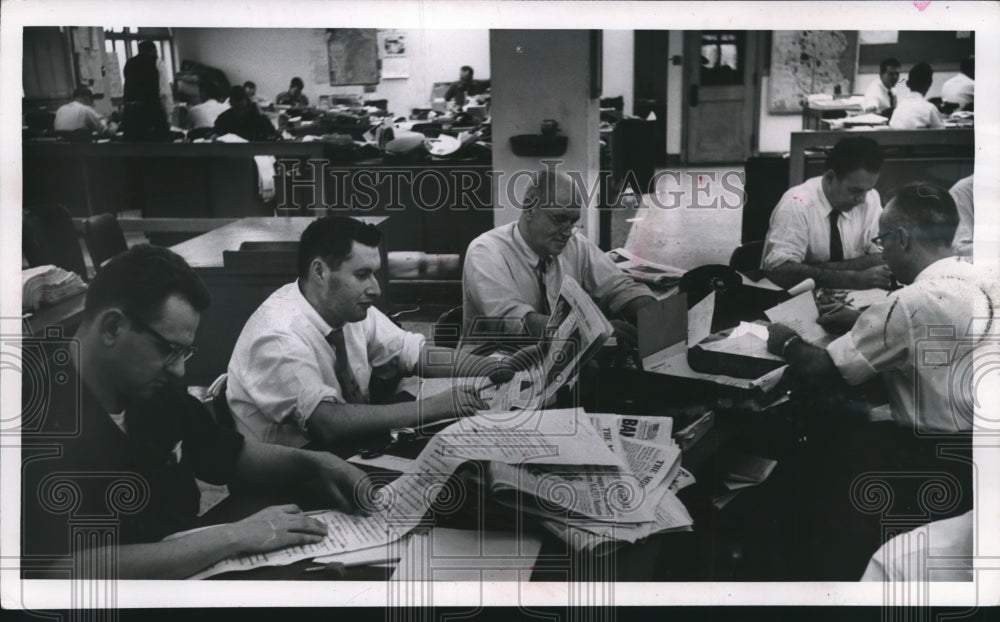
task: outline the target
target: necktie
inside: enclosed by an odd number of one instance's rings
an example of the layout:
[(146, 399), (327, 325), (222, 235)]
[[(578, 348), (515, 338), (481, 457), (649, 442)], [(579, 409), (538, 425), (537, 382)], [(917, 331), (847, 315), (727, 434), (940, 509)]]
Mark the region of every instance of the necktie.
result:
[(844, 257), (842, 241), (838, 226), (838, 221), (842, 212), (834, 210), (829, 214), (830, 228), (830, 257), (829, 261), (834, 262), (844, 261)]
[(346, 403), (357, 404), (367, 403), (367, 399), (350, 367), (346, 349), (343, 328), (333, 330), (327, 337), (327, 341), (333, 347), (335, 355), (334, 370), (341, 389), (342, 396)]
[(890, 111), (894, 110), (896, 107), (897, 102), (895, 93), (890, 89), (889, 92)]
[(544, 256), (540, 258), (534, 270), (538, 281), (542, 302), (539, 312), (544, 315), (549, 315), (551, 311), (548, 300), (545, 279), (545, 275), (551, 258)]

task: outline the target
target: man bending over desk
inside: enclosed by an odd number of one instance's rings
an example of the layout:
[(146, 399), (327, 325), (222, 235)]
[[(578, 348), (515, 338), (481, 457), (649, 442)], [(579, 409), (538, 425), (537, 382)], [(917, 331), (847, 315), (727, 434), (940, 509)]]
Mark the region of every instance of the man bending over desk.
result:
[(880, 147), (874, 140), (864, 137), (850, 137), (839, 140), (828, 157), (824, 174), (787, 190), (772, 213), (764, 247), (761, 267), (772, 281), (787, 288), (810, 277), (821, 287), (850, 289), (890, 288), (890, 274), (877, 248), (869, 241), (877, 232), (878, 218), (882, 208), (878, 192), (874, 189), (883, 162)]
[(525, 193), (519, 221), (498, 227), (479, 236), (469, 246), (463, 268), (463, 312), (464, 334), (468, 335), (479, 330), (493, 334), (521, 334), (526, 330), (532, 336), (541, 338), (565, 276), (574, 278), (589, 295), (599, 300), (604, 311), (612, 314), (616, 337), (633, 345), (636, 340), (635, 318), (639, 308), (653, 300), (650, 290), (624, 274), (597, 246), (578, 231), (577, 223), (581, 217), (581, 202), (573, 181), (566, 173), (548, 170), (538, 172)]
[[(213, 483), (283, 485), (318, 477), (335, 507), (350, 511), (369, 485), (362, 472), (333, 455), (261, 444), (215, 424), (201, 403), (187, 394), (180, 382), (188, 359), (197, 352), (193, 344), (201, 313), (210, 303), (206, 286), (180, 256), (165, 248), (139, 245), (112, 259), (92, 281), (87, 293), (83, 320), (74, 340), (57, 340), (51, 359), (61, 372), (41, 387), (35, 374), (25, 373), (24, 420), (27, 425), (35, 408), (45, 408), (46, 419), (36, 430), (22, 433), (23, 469), (22, 567), (28, 579), (55, 561), (59, 578), (66, 578), (67, 560), (87, 576), (126, 579), (183, 579), (227, 557), (322, 541), (327, 528), (292, 505), (271, 507), (235, 523), (216, 526), (162, 542), (163, 537), (196, 527), (200, 493), (195, 477)], [(45, 405), (38, 404), (39, 389), (45, 390)]]
[(302, 233), (298, 253), (299, 279), (278, 289), (251, 315), (237, 341), (228, 369), (227, 398), (239, 430), (251, 437), (270, 443), (299, 447), (312, 443), (324, 448), (400, 428), (471, 414), (487, 407), (472, 386), (457, 385), (455, 389), (411, 404), (369, 405), (369, 382), (373, 374), (386, 378), (417, 374), (425, 377), (488, 376), (497, 381), (511, 378), (507, 367), (520, 363), (512, 357), (504, 361), (469, 355), (459, 361), (454, 350), (426, 345), (424, 336), (402, 330), (373, 305), (381, 291), (375, 274), (381, 269), (379, 229), (351, 218), (334, 216), (317, 219)]

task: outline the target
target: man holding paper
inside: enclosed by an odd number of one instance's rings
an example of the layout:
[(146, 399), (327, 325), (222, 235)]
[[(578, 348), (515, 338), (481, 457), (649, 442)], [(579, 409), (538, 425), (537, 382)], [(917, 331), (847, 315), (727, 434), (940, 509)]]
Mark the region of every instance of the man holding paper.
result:
[(376, 274), (382, 266), (378, 247), (382, 234), (376, 227), (346, 217), (324, 217), (310, 224), (301, 237), (298, 252), (299, 279), (278, 289), (251, 315), (238, 339), (228, 367), (227, 398), (239, 430), (250, 437), (270, 443), (299, 447), (312, 443), (325, 448), (397, 429), (466, 415), (488, 408), (472, 385), (461, 385), (413, 404), (370, 405), (369, 382), (373, 375), (385, 378), (415, 375), (427, 377), (488, 376), (495, 382), (510, 380), (514, 369), (524, 365), (519, 358), (493, 359), (469, 355), (459, 359), (453, 350), (426, 345), (424, 336), (400, 329), (373, 304), (381, 293)]
[(575, 279), (590, 296), (600, 301), (601, 307), (616, 318), (611, 321), (617, 337), (627, 343), (636, 343), (635, 321), (638, 309), (654, 300), (650, 290), (627, 276), (592, 242), (578, 231), (577, 223), (581, 217), (582, 204), (572, 178), (564, 172), (547, 170), (536, 172), (523, 198), (523, 208), (517, 221), (486, 232), (472, 242), (466, 254), (463, 272), (464, 335), (469, 335), (479, 331), (512, 335), (527, 333), (535, 337), (542, 336), (566, 275)]
[(211, 301), (205, 285), (181, 257), (164, 248), (140, 245), (112, 259), (89, 285), (80, 329), (73, 340), (58, 340), (52, 359), (61, 370), (42, 388), (34, 374), (25, 373), (24, 420), (32, 419), (40, 387), (45, 391), (44, 421), (37, 431), (23, 433), (23, 479), (22, 568), (38, 568), (39, 559), (63, 564), (70, 556), (85, 575), (124, 579), (183, 579), (227, 557), (319, 542), (327, 535), (327, 529), (292, 505), (270, 507), (234, 524), (215, 526), (163, 541), (166, 536), (195, 527), (201, 497), (195, 477), (216, 484), (240, 482), (246, 485), (291, 485), (312, 478), (320, 480), (332, 506), (351, 511), (369, 492), (365, 474), (332, 454), (264, 445), (217, 425), (199, 401), (188, 395), (181, 383), (186, 361), (197, 352), (193, 343), (201, 312)]
[(883, 262), (879, 249), (869, 240), (876, 234), (881, 205), (879, 194), (874, 190), (883, 160), (880, 147), (874, 140), (864, 137), (849, 137), (840, 140), (829, 154), (824, 173), (786, 191), (772, 213), (763, 251), (761, 267), (772, 281), (786, 289), (809, 277), (820, 287), (851, 289), (890, 288), (890, 272)]

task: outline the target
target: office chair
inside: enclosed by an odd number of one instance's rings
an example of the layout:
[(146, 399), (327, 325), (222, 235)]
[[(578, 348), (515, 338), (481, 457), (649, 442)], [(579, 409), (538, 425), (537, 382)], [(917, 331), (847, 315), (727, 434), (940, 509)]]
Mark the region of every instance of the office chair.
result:
[(222, 374), (212, 385), (209, 389), (209, 394), (212, 395), (211, 401), (213, 413), (217, 424), (222, 427), (229, 429), (235, 429), (236, 427), (232, 412), (229, 407), (226, 395), (227, 385), (227, 374)]
[(99, 271), (104, 262), (114, 256), (127, 250), (127, 244), (122, 229), (113, 213), (105, 213), (87, 218), (84, 222), (84, 237), (95, 271)]
[(88, 277), (85, 261), (70, 214), (65, 206), (57, 204), (26, 206), (23, 211), (22, 236), (22, 251), (29, 267), (51, 264), (78, 274), (86, 281)]
[(456, 348), (459, 343), (462, 331), (463, 317), (463, 306), (459, 305), (443, 313), (437, 320), (434, 325), (433, 334), (434, 345), (440, 347)]

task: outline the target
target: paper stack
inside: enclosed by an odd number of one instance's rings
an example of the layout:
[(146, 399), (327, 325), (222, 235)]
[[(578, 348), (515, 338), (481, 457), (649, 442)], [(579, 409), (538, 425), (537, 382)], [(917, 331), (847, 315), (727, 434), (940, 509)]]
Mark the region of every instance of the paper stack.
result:
[(773, 460), (756, 456), (742, 454), (734, 457), (729, 466), (728, 472), (722, 483), (726, 490), (713, 497), (713, 505), (719, 510), (730, 502), (741, 490), (764, 482), (773, 470), (777, 463)]
[(665, 288), (677, 285), (686, 270), (645, 260), (622, 248), (618, 248), (608, 252), (608, 257), (624, 272), (636, 281), (658, 288)]
[(22, 308), (38, 309), (42, 304), (52, 304), (86, 289), (86, 285), (78, 274), (63, 269), (52, 265), (46, 265), (22, 270)]

